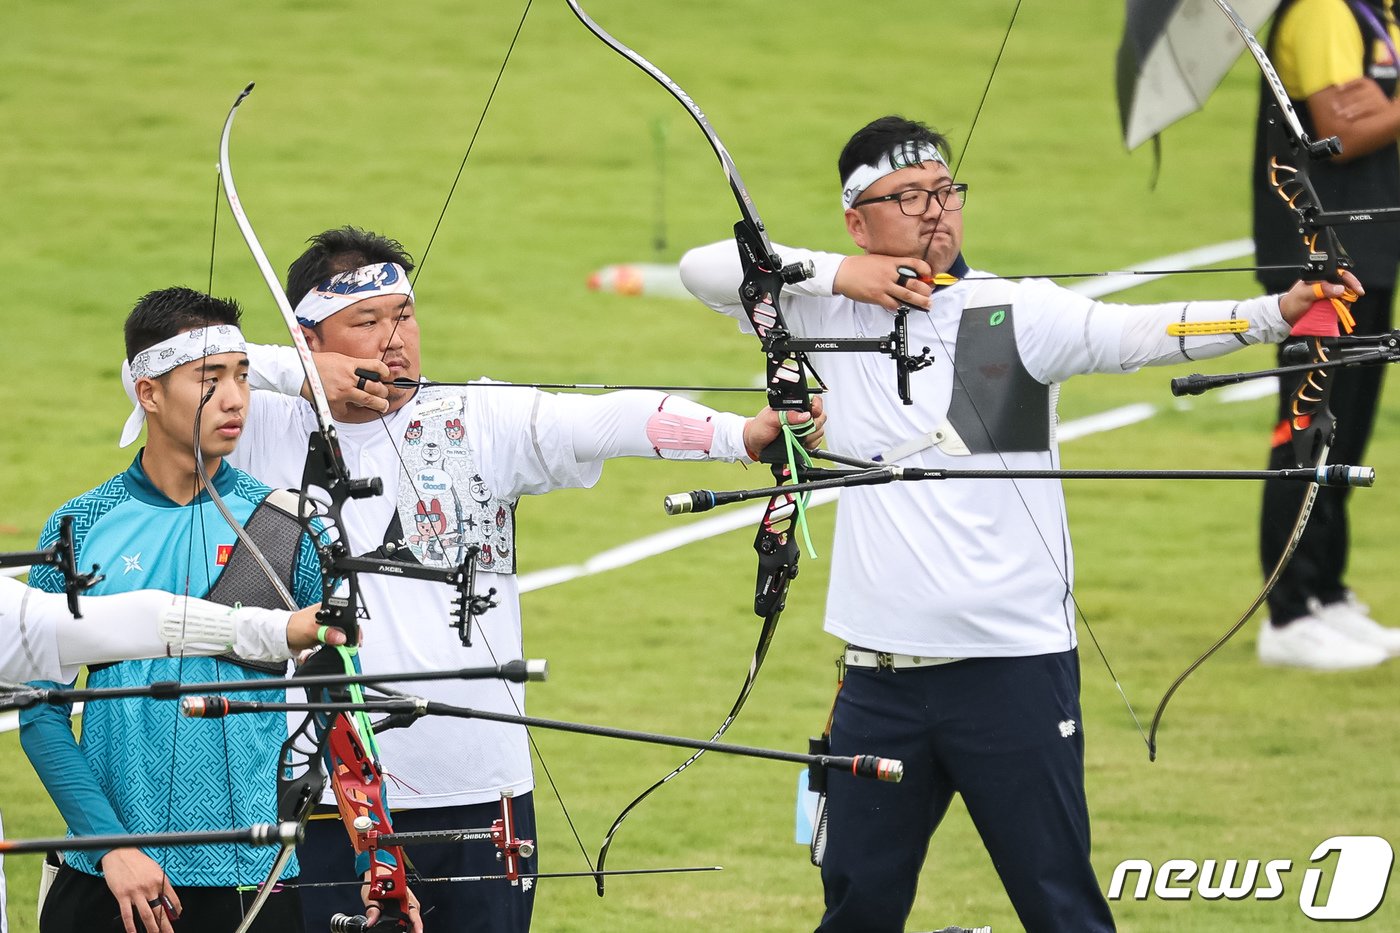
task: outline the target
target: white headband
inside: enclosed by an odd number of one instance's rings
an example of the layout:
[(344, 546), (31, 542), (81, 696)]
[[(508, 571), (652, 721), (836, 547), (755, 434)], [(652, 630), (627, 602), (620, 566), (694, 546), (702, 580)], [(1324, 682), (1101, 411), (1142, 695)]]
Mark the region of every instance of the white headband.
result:
[(137, 399), (135, 385), (137, 378), (155, 379), (184, 364), (213, 355), (231, 352), (246, 352), (246, 340), (237, 325), (219, 324), (198, 327), (178, 334), (138, 353), (129, 363), (124, 360), (121, 369), (123, 387), (134, 409), (124, 426), (119, 445), (124, 448), (137, 441), (145, 420), (145, 412)]
[(930, 143), (910, 141), (897, 146), (892, 153), (887, 153), (874, 165), (860, 165), (844, 180), (842, 197), (843, 209), (850, 209), (868, 187), (880, 179), (896, 171), (930, 161), (947, 164), (937, 147)]
[(383, 295), (404, 295), (410, 302), (414, 300), (409, 276), (403, 267), (396, 263), (376, 263), (339, 273), (320, 283), (303, 297), (296, 307), (295, 315), (299, 323), (307, 327), (314, 327), (336, 313), (358, 302)]

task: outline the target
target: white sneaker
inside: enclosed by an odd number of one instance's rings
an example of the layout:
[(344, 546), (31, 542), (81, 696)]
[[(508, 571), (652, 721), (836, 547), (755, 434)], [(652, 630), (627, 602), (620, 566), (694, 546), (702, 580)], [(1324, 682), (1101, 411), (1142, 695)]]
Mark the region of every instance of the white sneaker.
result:
[(1355, 596), (1349, 593), (1345, 601), (1324, 605), (1311, 597), (1307, 602), (1312, 615), (1334, 630), (1356, 641), (1378, 648), (1386, 653), (1387, 657), (1400, 657), (1400, 629), (1384, 626), (1370, 618), (1368, 606), (1356, 600)]
[(1383, 649), (1354, 640), (1313, 615), (1299, 618), (1280, 628), (1265, 619), (1259, 633), (1257, 648), (1259, 660), (1265, 665), (1294, 667), (1323, 671), (1351, 670), (1373, 667), (1385, 661), (1389, 657)]

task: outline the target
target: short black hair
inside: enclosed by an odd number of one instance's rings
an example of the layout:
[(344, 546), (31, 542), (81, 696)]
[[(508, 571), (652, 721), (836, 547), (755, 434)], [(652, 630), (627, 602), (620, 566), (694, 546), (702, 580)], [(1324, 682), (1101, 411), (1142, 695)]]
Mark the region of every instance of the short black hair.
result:
[(238, 326), (242, 313), (241, 307), (231, 299), (221, 299), (187, 287), (176, 286), (148, 292), (139, 299), (125, 321), (124, 332), (126, 355), (129, 363), (141, 352), (180, 333), (199, 326), (224, 324)]
[(843, 183), (855, 169), (862, 165), (875, 165), (886, 155), (894, 159), (898, 148), (910, 143), (927, 143), (936, 147), (946, 160), (951, 159), (951, 145), (946, 137), (922, 123), (897, 115), (889, 115), (874, 120), (856, 132), (845, 145), (838, 160), (839, 181)]
[(353, 226), (345, 226), (320, 233), (308, 239), (310, 247), (288, 267), (286, 289), (288, 300), (294, 306), (317, 285), (337, 274), (371, 264), (389, 262), (397, 263), (408, 273), (415, 268), (411, 256), (398, 241)]

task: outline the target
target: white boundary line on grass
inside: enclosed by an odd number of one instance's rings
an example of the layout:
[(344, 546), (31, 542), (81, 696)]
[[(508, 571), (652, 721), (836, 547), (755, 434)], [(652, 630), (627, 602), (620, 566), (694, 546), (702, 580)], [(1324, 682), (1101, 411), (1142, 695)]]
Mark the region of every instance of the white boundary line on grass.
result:
[[(521, 575), (518, 582), (521, 594), (623, 567), (734, 530), (753, 526), (761, 519), (766, 503), (760, 503), (692, 522), (677, 528), (649, 535), (598, 553), (579, 564), (557, 566)], [(1136, 403), (1059, 424), (1057, 431), (1058, 440), (1067, 441), (1140, 423), (1154, 417), (1162, 408), (1146, 403)], [(1241, 239), (1170, 255), (1130, 267), (1128, 271), (1143, 272), (1195, 268), (1252, 255), (1253, 240)], [(1167, 276), (1170, 271), (1162, 271), (1158, 274), (1117, 274), (1075, 285), (1071, 289), (1096, 299)], [(1215, 399), (1223, 404), (1272, 396), (1277, 390), (1276, 380), (1264, 379), (1229, 387), (1216, 394)], [(839, 489), (814, 492), (808, 505), (813, 507), (836, 501)], [(17, 728), (17, 712), (0, 713), (0, 734)], [(18, 575), (28, 568), (3, 570), (7, 575)], [(1176, 407), (1189, 407), (1190, 402), (1179, 402)]]

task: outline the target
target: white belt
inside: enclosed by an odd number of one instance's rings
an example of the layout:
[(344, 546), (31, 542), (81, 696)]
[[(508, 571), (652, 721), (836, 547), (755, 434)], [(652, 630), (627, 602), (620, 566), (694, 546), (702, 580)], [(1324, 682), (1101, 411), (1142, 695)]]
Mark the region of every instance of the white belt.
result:
[(849, 667), (897, 670), (937, 666), (963, 660), (962, 658), (927, 657), (885, 652), (879, 652), (848, 645), (844, 653), (844, 664)]

